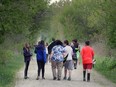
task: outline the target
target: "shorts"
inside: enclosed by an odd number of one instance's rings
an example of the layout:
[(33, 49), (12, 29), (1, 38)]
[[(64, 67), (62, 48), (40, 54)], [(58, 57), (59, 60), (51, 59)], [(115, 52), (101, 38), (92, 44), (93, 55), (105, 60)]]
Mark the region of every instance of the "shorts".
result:
[(72, 60), (67, 60), (64, 65), (65, 69), (72, 70), (74, 69), (74, 64)]
[(83, 69), (92, 69), (93, 64), (91, 63), (89, 64), (83, 64)]

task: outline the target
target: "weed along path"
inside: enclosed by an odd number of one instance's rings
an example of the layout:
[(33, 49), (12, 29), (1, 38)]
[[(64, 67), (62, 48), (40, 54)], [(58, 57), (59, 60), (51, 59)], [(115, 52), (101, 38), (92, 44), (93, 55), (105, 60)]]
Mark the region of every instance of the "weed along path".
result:
[[(37, 68), (36, 61), (37, 60), (33, 59), (30, 64), (29, 71), (29, 79), (23, 79), (23, 71), (24, 73), (23, 69), (25, 68), (23, 68), (17, 73), (15, 87), (116, 87), (116, 84), (110, 82), (105, 79), (105, 78), (94, 71), (92, 71), (91, 81), (89, 82), (83, 82), (82, 77), (82, 66), (80, 65), (77, 66), (79, 67), (75, 70), (73, 70), (72, 76), (72, 80), (70, 81), (61, 79), (63, 80), (60, 81), (56, 80), (52, 80), (52, 76), (51, 65), (50, 63), (46, 64), (45, 75), (45, 80), (42, 80), (40, 77), (40, 80), (36, 80), (37, 72)], [(62, 72), (62, 79), (63, 77), (63, 70)]]

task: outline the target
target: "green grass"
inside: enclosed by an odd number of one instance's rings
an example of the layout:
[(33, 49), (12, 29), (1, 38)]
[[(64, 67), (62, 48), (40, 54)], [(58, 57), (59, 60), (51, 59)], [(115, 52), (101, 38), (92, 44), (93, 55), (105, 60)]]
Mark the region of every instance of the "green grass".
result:
[(14, 54), (14, 55), (8, 58), (6, 63), (4, 64), (0, 64), (0, 87), (13, 87), (15, 79), (16, 73), (22, 66), (23, 64), (23, 56), (16, 54)]
[(95, 70), (96, 69), (98, 71), (108, 79), (115, 83), (116, 83), (116, 59), (110, 58), (104, 57), (106, 58), (100, 57), (96, 57), (97, 62), (96, 60)]

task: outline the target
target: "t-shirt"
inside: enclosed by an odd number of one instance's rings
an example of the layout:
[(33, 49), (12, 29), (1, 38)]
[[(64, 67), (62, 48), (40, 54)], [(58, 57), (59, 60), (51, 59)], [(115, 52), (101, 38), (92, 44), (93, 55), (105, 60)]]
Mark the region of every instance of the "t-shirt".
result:
[(46, 46), (45, 50), (46, 48), (46, 54), (48, 54), (48, 46)]
[(65, 48), (66, 55), (67, 53), (68, 55), (67, 60), (72, 60), (72, 57), (73, 51), (72, 47), (67, 45)]
[(65, 53), (64, 47), (60, 45), (57, 45), (53, 47), (52, 50), (53, 55), (51, 59), (53, 61), (62, 62), (64, 60), (63, 55), (64, 51)]
[(93, 49), (89, 46), (84, 46), (81, 51), (82, 60), (83, 64), (87, 64), (92, 63), (93, 57), (94, 57), (94, 53)]

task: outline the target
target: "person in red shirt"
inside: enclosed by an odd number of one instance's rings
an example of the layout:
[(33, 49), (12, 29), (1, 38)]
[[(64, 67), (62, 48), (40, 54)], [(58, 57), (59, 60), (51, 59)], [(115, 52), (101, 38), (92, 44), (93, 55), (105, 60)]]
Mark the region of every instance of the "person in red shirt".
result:
[(85, 76), (86, 78), (86, 70), (87, 72), (87, 80), (89, 83), (90, 79), (90, 73), (93, 65), (94, 51), (92, 47), (90, 47), (90, 41), (86, 41), (85, 44), (86, 45), (82, 48), (81, 53), (82, 60), (83, 68), (83, 81), (87, 81), (86, 80)]

